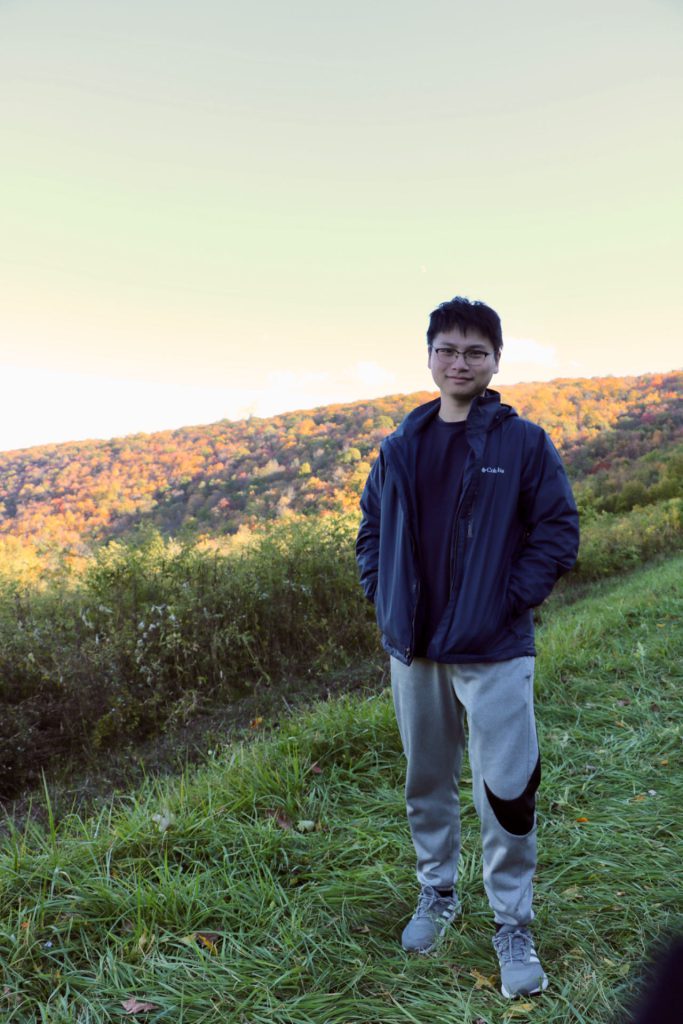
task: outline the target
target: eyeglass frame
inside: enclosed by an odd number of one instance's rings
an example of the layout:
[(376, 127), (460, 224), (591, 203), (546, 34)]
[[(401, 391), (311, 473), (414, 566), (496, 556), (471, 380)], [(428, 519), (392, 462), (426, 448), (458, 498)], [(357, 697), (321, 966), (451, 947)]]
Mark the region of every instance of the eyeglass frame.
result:
[[(487, 357), (491, 356), (495, 359), (496, 353), (481, 349), (474, 348), (461, 351), (452, 346), (430, 346), (429, 350), (435, 354), (440, 365), (445, 366), (451, 365), (457, 361), (458, 357), (462, 357), (467, 365), (473, 367), (477, 367), (483, 365)], [(445, 360), (441, 353), (447, 351), (451, 353)]]

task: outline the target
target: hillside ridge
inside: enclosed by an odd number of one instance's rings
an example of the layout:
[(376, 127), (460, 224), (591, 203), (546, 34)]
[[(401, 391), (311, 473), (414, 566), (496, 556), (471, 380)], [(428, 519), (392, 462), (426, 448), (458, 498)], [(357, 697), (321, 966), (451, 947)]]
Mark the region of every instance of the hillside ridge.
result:
[[(433, 392), (421, 391), (236, 421), (221, 420), (211, 424), (109, 439), (59, 443), (0, 453), (0, 537), (7, 543), (38, 544), (87, 554), (91, 547), (149, 524), (167, 536), (215, 536), (290, 514), (353, 510), (380, 443), (414, 406), (435, 396)], [(503, 400), (514, 406), (520, 414), (542, 424), (564, 456), (570, 475), (584, 497), (599, 508), (603, 499), (624, 510), (624, 486), (633, 483), (625, 502), (645, 504), (678, 494), (680, 445), (683, 434), (683, 371), (630, 377), (563, 378), (538, 384), (518, 384), (499, 388)]]

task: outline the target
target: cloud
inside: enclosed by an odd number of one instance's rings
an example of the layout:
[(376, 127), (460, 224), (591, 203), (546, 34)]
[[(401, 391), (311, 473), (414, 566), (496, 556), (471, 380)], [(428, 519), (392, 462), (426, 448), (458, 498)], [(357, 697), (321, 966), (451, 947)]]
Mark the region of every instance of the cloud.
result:
[(0, 367), (0, 376), (3, 382), (3, 414), (0, 426), (0, 450), (91, 438), (107, 438), (142, 432), (146, 433), (195, 424), (207, 423), (234, 415), (238, 404), (244, 401), (244, 393), (237, 388), (206, 387), (155, 381), (115, 378), (86, 374), (5, 365)]
[(374, 362), (360, 361), (338, 373), (279, 370), (268, 373), (260, 387), (226, 387), (116, 378), (78, 373), (5, 365), (0, 367), (0, 376), (3, 382), (3, 414), (0, 432), (0, 450), (91, 438), (107, 438), (142, 432), (148, 433), (225, 419), (241, 419), (250, 416), (268, 417), (286, 411), (354, 401), (400, 390), (394, 373)]
[(310, 372), (276, 371), (268, 374), (263, 387), (250, 393), (249, 402), (241, 404), (236, 416), (255, 415), (266, 417), (288, 410), (310, 408), (323, 405), (353, 401), (388, 393), (398, 387), (395, 374), (377, 363), (370, 361), (359, 361), (349, 368), (340, 370), (338, 374), (327, 372)]
[(396, 374), (374, 362), (364, 362), (362, 361), (357, 363), (350, 377), (355, 378), (354, 383), (359, 383), (365, 387), (369, 387), (373, 389), (374, 394), (387, 393), (396, 387)]
[(504, 341), (503, 358), (504, 364), (530, 364), (545, 367), (559, 366), (556, 349), (552, 346), (544, 345), (532, 339), (524, 338), (506, 337)]

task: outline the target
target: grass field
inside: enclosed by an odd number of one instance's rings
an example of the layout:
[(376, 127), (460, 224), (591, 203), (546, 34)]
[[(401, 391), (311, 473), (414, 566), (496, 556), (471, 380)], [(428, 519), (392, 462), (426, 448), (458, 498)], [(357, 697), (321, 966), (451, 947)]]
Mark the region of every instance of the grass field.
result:
[[(498, 994), (490, 917), (483, 891), (476, 815), (465, 795), (460, 890), (464, 912), (435, 954), (408, 958), (399, 947), (400, 930), (415, 906), (416, 883), (402, 795), (403, 762), (389, 695), (345, 697), (285, 721), (269, 737), (212, 752), (205, 767), (170, 783), (152, 785), (86, 819), (73, 815), (43, 830), (32, 822), (2, 841), (0, 856), (0, 1021), (92, 1024), (125, 1020), (251, 1024), (478, 1024), (521, 1020), (594, 1024), (615, 1020), (636, 989), (646, 959), (667, 935), (683, 929), (680, 886), (682, 785), (680, 781), (683, 558), (610, 585), (602, 583), (586, 599), (552, 611), (539, 635), (537, 704), (544, 773), (539, 802), (539, 865), (536, 889), (536, 943), (552, 984), (544, 997), (510, 1003)], [(128, 1015), (123, 1004), (133, 997), (152, 1008)]]

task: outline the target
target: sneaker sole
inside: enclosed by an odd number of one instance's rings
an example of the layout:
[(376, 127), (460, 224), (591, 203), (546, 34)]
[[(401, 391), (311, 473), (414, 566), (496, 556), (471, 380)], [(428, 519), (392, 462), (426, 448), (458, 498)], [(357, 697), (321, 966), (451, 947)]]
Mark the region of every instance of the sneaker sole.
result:
[(448, 925), (446, 925), (439, 933), (429, 947), (415, 947), (402, 945), (403, 950), (408, 953), (415, 953), (421, 955), (425, 955), (435, 950), (447, 929)]
[(541, 995), (548, 987), (548, 979), (545, 975), (540, 986), (528, 992), (510, 993), (503, 984), (501, 987), (501, 993), (505, 998), (510, 999)]

